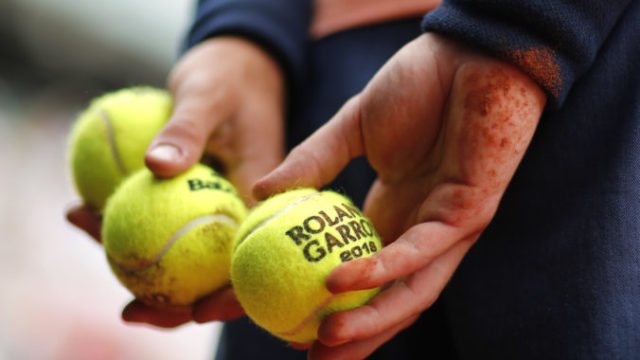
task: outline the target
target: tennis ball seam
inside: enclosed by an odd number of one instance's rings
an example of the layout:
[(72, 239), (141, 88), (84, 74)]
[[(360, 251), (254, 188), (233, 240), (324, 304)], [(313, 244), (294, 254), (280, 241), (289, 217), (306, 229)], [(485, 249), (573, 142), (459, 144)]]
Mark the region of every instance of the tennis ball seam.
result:
[(115, 165), (119, 172), (124, 176), (127, 172), (121, 159), (118, 152), (115, 140), (115, 136), (113, 127), (111, 117), (108, 112), (104, 109), (100, 109), (98, 113), (100, 117), (104, 122), (107, 132), (107, 139)]
[(202, 224), (218, 222), (230, 225), (237, 229), (238, 225), (234, 219), (224, 214), (213, 214), (209, 215), (200, 216), (191, 220), (178, 229), (169, 239), (158, 253), (148, 261), (136, 266), (130, 266), (124, 265), (115, 260), (108, 252), (107, 254), (109, 260), (119, 267), (122, 270), (126, 272), (132, 272), (144, 270), (158, 263), (162, 258), (177, 241), (190, 230)]
[(313, 192), (315, 193), (308, 194), (292, 202), (264, 220), (252, 229), (243, 237), (237, 243), (236, 247), (238, 247), (248, 238), (255, 232), (282, 214), (290, 210), (294, 207), (303, 202), (311, 198), (322, 194), (319, 192)]
[(304, 329), (311, 321), (315, 319), (316, 315), (329, 304), (330, 304), (333, 299), (337, 297), (336, 293), (328, 297), (315, 308), (296, 326), (292, 329), (284, 332), (279, 332), (278, 335), (283, 336), (291, 336), (295, 335)]

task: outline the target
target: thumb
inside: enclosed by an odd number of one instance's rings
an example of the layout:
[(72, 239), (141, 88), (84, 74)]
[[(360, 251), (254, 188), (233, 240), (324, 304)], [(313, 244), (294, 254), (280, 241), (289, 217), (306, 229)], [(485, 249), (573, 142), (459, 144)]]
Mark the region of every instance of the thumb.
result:
[(180, 98), (176, 97), (175, 101), (174, 112), (168, 122), (152, 141), (145, 155), (145, 163), (150, 170), (160, 177), (173, 177), (187, 170), (200, 160), (210, 136), (227, 117), (229, 106), (217, 106), (199, 96), (190, 96)]
[(274, 170), (256, 182), (253, 189), (255, 197), (259, 199), (264, 199), (274, 194), (296, 187), (309, 187), (320, 188), (333, 180), (352, 159), (363, 154), (364, 149), (360, 124), (360, 95), (356, 95), (345, 104), (329, 121), (303, 142), (294, 148), (280, 165)]

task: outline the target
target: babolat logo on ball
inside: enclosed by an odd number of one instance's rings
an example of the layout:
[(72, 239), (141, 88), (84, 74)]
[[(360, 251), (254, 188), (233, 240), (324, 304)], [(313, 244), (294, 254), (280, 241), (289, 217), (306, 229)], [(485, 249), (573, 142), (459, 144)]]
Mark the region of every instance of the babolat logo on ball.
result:
[(187, 183), (190, 191), (196, 191), (208, 189), (211, 190), (217, 190), (224, 191), (231, 194), (236, 194), (236, 193), (232, 186), (225, 181), (216, 173), (212, 173), (212, 179), (207, 179), (195, 178), (187, 179)]
[(344, 262), (378, 251), (376, 244), (373, 240), (377, 235), (372, 225), (357, 208), (349, 204), (343, 203), (322, 210), (304, 219), (301, 223), (290, 228), (285, 233), (296, 245), (300, 247), (305, 258), (312, 263), (322, 260), (329, 252), (340, 251), (340, 259)]

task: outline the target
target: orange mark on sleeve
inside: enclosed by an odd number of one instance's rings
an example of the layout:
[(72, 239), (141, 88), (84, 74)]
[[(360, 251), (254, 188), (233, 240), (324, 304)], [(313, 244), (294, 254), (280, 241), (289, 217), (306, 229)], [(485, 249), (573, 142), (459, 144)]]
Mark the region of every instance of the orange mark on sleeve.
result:
[(557, 56), (554, 50), (546, 48), (529, 48), (525, 49), (515, 50), (507, 54), (512, 61), (524, 71), (531, 76), (534, 81), (551, 93), (554, 97), (558, 97), (562, 82), (560, 71), (560, 67), (557, 61)]

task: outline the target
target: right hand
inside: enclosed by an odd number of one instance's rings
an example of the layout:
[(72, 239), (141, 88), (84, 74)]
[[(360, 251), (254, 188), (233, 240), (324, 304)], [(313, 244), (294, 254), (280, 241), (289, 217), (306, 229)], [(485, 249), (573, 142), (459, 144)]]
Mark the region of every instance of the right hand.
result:
[(280, 67), (273, 58), (252, 42), (238, 37), (217, 37), (199, 44), (184, 55), (169, 75), (168, 86), (174, 98), (174, 111), (168, 123), (159, 133), (150, 145), (145, 158), (147, 166), (157, 175), (163, 177), (173, 177), (185, 171), (200, 160), (204, 151), (221, 165), (223, 174), (235, 185), (239, 193), (248, 204), (255, 203), (250, 188), (256, 180), (277, 166), (284, 157), (284, 81)]
[[(174, 111), (169, 121), (153, 140), (145, 157), (146, 165), (159, 177), (173, 177), (187, 170), (202, 158), (205, 153), (217, 162), (223, 175), (233, 183), (244, 201), (249, 205), (256, 203), (251, 192), (252, 184), (279, 164), (284, 156), (284, 79), (279, 66), (264, 50), (247, 40), (237, 37), (216, 37), (202, 43), (188, 51), (175, 66), (169, 78), (168, 86), (174, 100)], [(225, 321), (240, 317), (244, 312), (237, 301), (231, 287), (226, 287), (198, 301), (189, 313), (171, 313), (150, 307), (135, 299), (124, 308), (122, 316), (125, 321), (144, 323), (167, 328), (175, 327), (190, 321), (203, 322), (218, 320)], [(67, 219), (100, 243), (101, 216), (87, 206), (79, 205), (67, 211)]]

